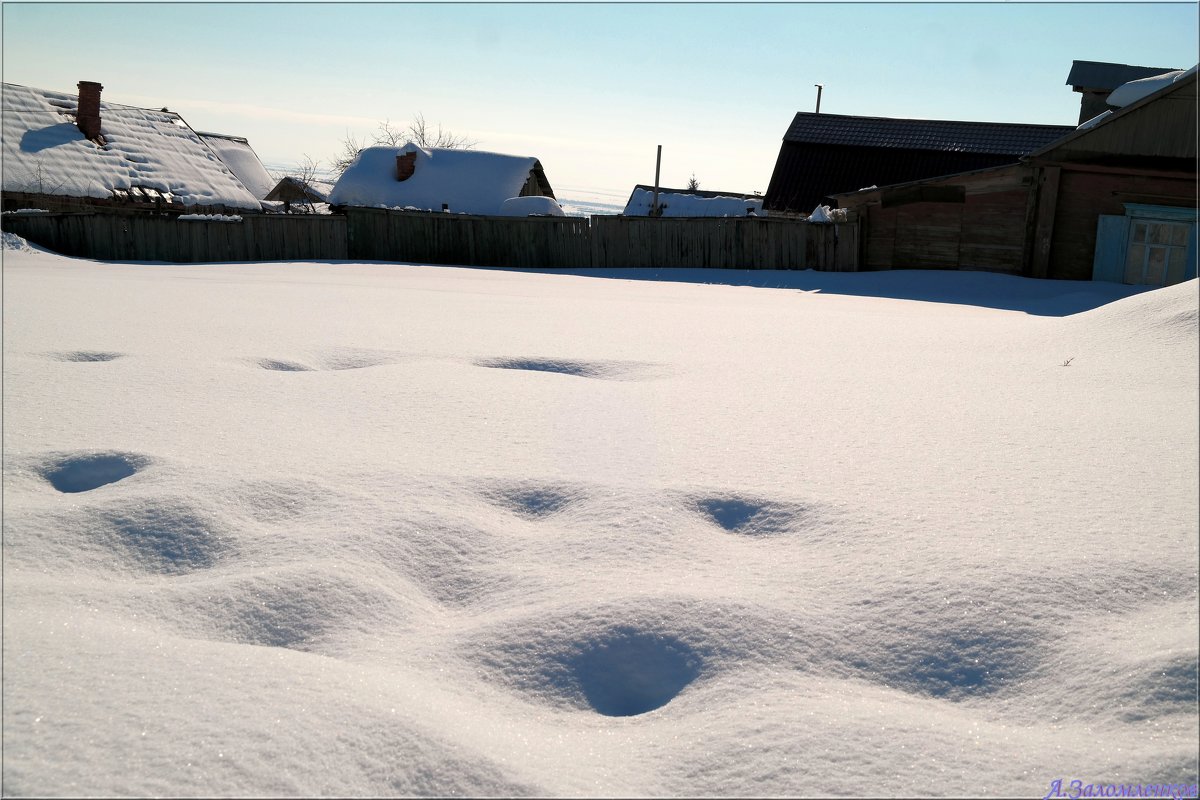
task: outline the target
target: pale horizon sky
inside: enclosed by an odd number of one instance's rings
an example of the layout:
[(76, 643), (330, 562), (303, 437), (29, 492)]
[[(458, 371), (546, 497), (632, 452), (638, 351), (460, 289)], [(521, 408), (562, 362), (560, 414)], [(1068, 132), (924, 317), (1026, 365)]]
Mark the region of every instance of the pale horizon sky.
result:
[(694, 174), (704, 189), (765, 192), (783, 135), (795, 112), (814, 110), (817, 83), (824, 84), (821, 111), (836, 114), (1074, 125), (1080, 99), (1064, 82), (1074, 59), (1188, 69), (1198, 62), (1198, 6), (1194, 3), (477, 4), (473, 3), (5, 3), (3, 7), (4, 82), (74, 93), (77, 80), (99, 80), (107, 102), (173, 109), (198, 130), (245, 136), (268, 167), (296, 164), (307, 155), (327, 165), (348, 135), (365, 137), (385, 118), (403, 127), (415, 114), (478, 142), (477, 148), (539, 157), (559, 197), (625, 200), (636, 183), (653, 183), (656, 145), (663, 145), (662, 185), (680, 187)]

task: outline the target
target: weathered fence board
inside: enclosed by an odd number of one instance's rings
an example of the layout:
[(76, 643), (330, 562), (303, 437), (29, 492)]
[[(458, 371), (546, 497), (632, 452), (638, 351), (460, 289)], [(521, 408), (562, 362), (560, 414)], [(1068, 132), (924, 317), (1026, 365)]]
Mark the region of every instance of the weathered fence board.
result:
[(188, 263), (238, 261), (308, 260), (347, 260), (345, 218), (338, 216), (247, 215), (239, 222), (214, 222), (145, 215), (85, 214), (62, 214), (10, 215), (3, 216), (3, 229), (17, 234), (30, 241), (66, 255), (117, 261), (158, 261)]
[(217, 262), (321, 260), (354, 260), (546, 269), (629, 268), (812, 269), (852, 271), (858, 268), (858, 222), (818, 225), (790, 219), (752, 218), (645, 218), (616, 216), (500, 218), (430, 212), (404, 212), (354, 207), (341, 215), (245, 215), (240, 222), (196, 221), (149, 215), (77, 214), (4, 215), (3, 227), (31, 241), (67, 255), (119, 261)]
[(350, 257), (354, 259), (530, 268), (578, 268), (591, 266), (589, 221), (585, 218), (565, 217), (497, 218), (442, 213), (390, 212), (385, 209), (346, 209)]
[[(835, 267), (834, 254), (843, 252), (836, 245), (840, 230), (853, 225), (818, 225), (792, 220), (776, 220), (768, 218), (652, 218), (614, 216), (592, 218), (593, 267), (623, 267), (755, 269), (826, 269)], [(855, 251), (846, 250), (843, 256), (843, 265), (853, 264)]]

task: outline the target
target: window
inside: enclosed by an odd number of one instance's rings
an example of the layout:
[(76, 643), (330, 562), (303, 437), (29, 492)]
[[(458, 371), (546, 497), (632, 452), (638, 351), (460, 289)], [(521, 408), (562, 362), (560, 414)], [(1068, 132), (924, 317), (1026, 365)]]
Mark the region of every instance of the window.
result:
[(1197, 274), (1197, 212), (1196, 208), (1124, 203), (1125, 215), (1099, 215), (1093, 267), (1093, 279), (1139, 285), (1166, 286), (1195, 278)]
[(1184, 278), (1187, 260), (1190, 227), (1187, 223), (1131, 218), (1125, 263), (1124, 282), (1128, 284), (1169, 285), (1181, 282)]

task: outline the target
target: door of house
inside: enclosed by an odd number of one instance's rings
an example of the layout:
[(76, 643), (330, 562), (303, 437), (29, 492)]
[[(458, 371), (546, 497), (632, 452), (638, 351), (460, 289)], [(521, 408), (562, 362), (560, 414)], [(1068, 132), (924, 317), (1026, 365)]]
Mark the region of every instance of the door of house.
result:
[(1093, 267), (1093, 279), (1140, 285), (1162, 286), (1175, 284), (1197, 276), (1197, 209), (1125, 203), (1126, 215), (1101, 215), (1098, 219), (1096, 248)]

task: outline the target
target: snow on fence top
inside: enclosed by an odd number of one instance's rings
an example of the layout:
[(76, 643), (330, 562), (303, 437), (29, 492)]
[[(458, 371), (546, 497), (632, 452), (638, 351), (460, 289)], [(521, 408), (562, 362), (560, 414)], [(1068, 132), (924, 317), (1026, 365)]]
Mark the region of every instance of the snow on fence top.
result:
[(5, 191), (76, 197), (111, 198), (115, 191), (126, 192), (137, 188), (156, 191), (170, 201), (186, 205), (218, 205), (255, 210), (261, 209), (259, 201), (177, 113), (100, 102), (102, 145), (85, 138), (76, 124), (78, 96), (9, 84), (3, 84), (2, 148), (4, 165), (3, 187)]
[(196, 221), (209, 222), (232, 223), (239, 223), (243, 221), (243, 217), (236, 215), (224, 215), (216, 214), (212, 215), (202, 214), (184, 214), (176, 217), (176, 221)]
[[(498, 216), (506, 199), (519, 196), (532, 172), (541, 168), (538, 159), (476, 150), (434, 148), (424, 149), (410, 143), (402, 147), (379, 146), (364, 149), (338, 180), (329, 196), (329, 202), (334, 205), (400, 208), (441, 211), (444, 204), (450, 212)], [(401, 181), (397, 176), (397, 157), (412, 156), (411, 174)]]

